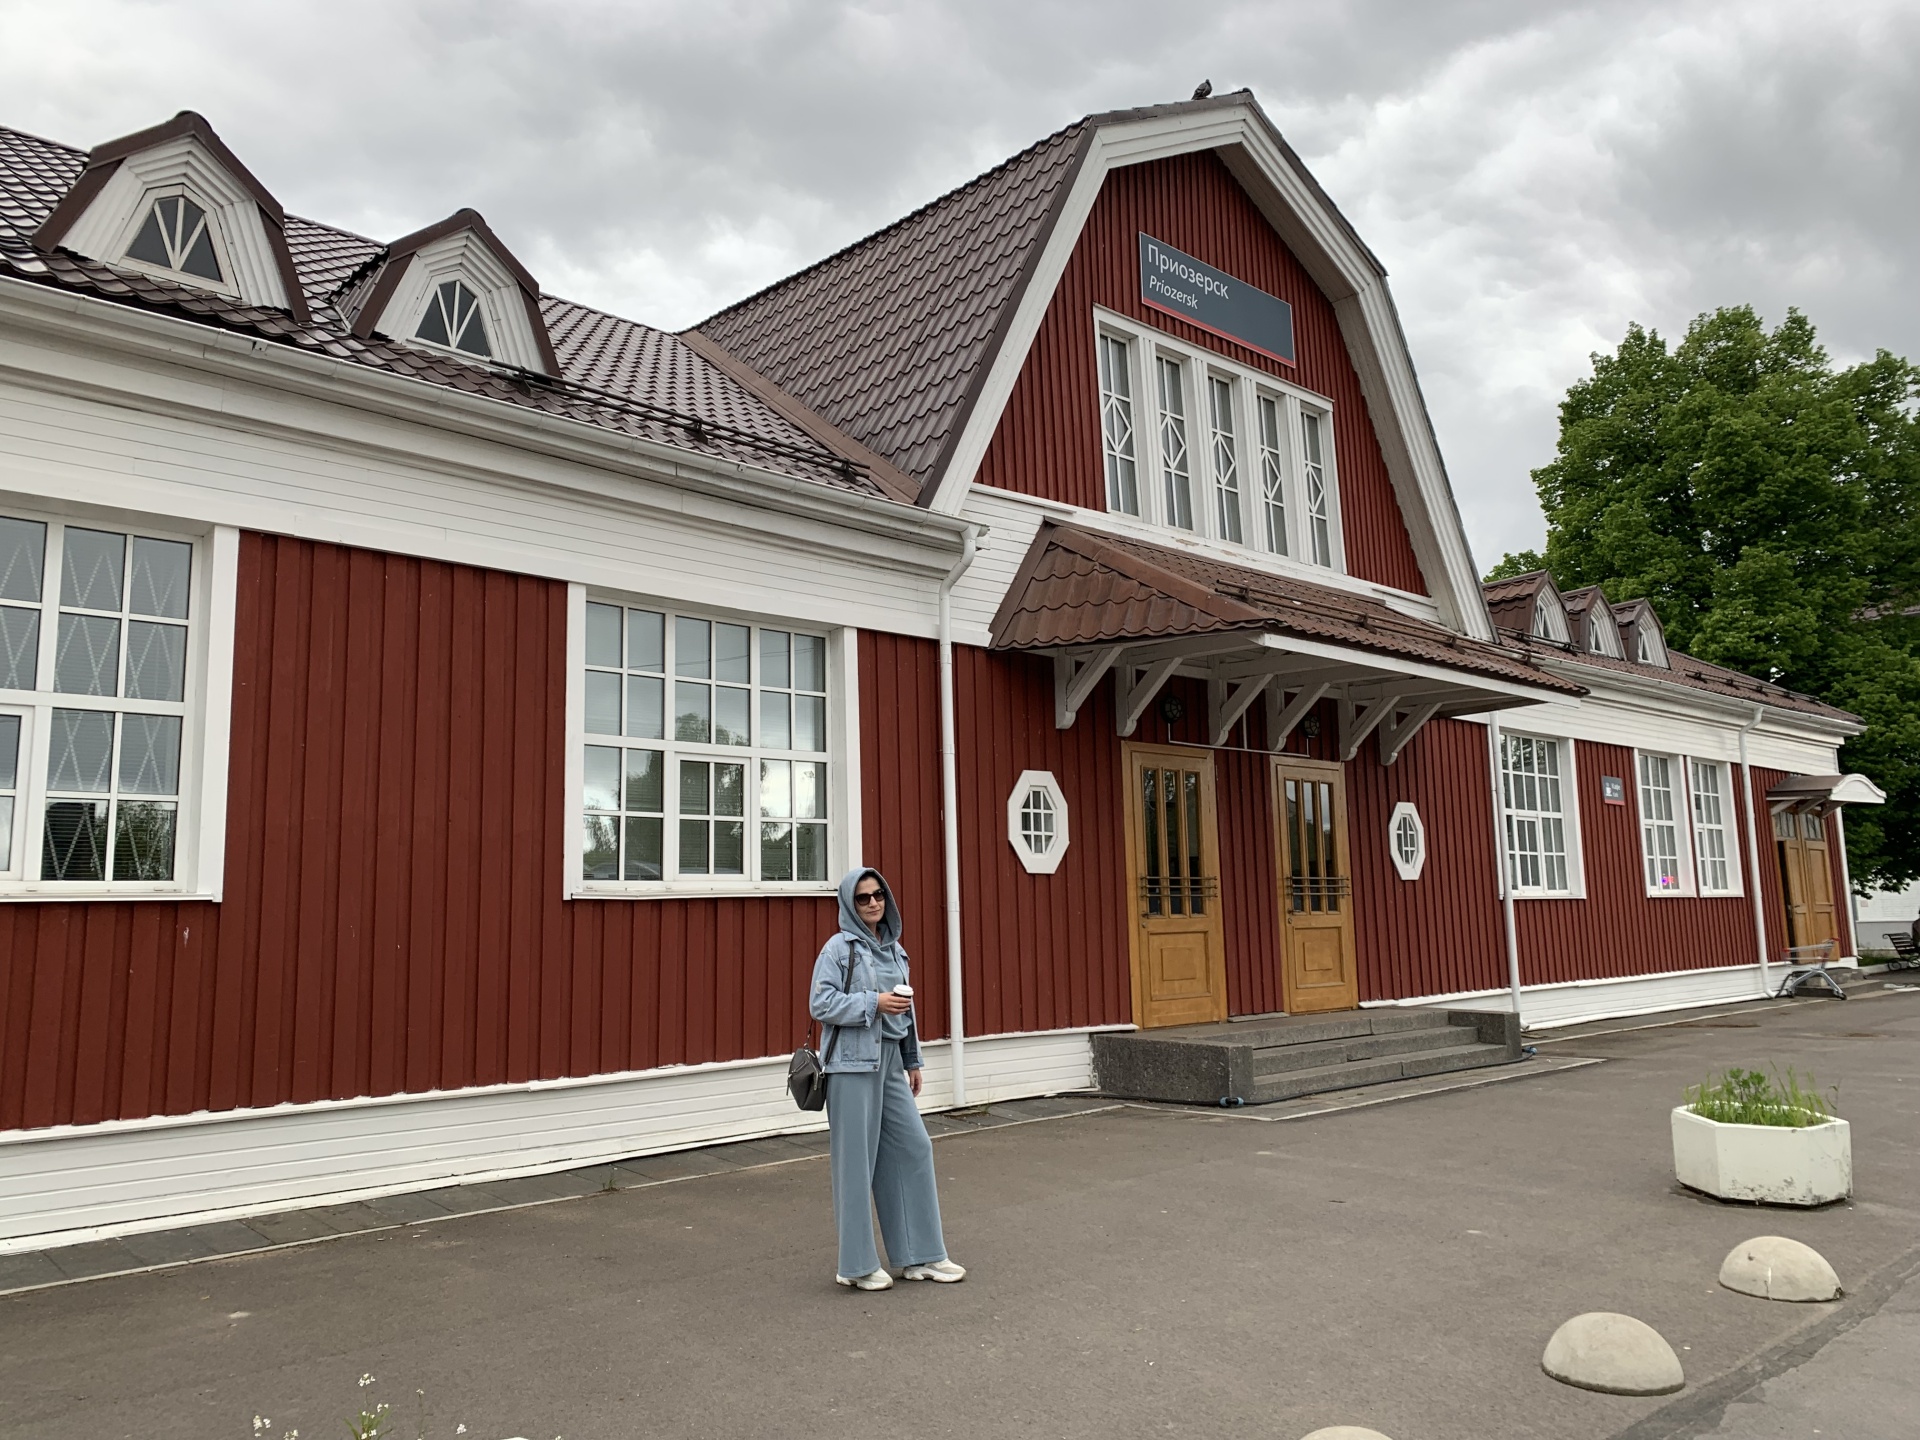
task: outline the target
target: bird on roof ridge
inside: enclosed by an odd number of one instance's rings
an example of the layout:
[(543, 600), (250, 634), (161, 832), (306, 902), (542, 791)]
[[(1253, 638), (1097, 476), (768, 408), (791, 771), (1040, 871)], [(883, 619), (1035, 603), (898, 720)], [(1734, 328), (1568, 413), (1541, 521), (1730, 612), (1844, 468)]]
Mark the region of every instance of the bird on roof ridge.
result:
[(1212, 94), (1212, 83), (1210, 78), (1202, 81), (1194, 90), (1191, 99), (1196, 100), (1207, 98)]

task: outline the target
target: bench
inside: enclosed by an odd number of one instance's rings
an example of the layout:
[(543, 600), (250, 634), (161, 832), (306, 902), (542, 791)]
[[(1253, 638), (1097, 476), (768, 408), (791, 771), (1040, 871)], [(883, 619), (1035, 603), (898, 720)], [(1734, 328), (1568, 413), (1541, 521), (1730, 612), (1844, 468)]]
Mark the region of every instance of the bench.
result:
[(1893, 958), (1888, 964), (1888, 969), (1920, 968), (1920, 944), (1917, 944), (1911, 932), (1894, 932), (1887, 937), (1894, 954)]

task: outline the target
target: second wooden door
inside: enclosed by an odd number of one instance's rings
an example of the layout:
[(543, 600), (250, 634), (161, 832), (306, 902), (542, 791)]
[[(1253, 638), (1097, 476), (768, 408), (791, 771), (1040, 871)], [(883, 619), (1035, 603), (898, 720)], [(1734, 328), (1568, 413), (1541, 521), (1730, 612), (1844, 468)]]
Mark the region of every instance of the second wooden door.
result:
[(1274, 806), (1279, 833), (1276, 851), (1282, 932), (1284, 1006), (1290, 1014), (1353, 1009), (1358, 1005), (1347, 826), (1342, 769), (1336, 764), (1282, 758), (1273, 763)]

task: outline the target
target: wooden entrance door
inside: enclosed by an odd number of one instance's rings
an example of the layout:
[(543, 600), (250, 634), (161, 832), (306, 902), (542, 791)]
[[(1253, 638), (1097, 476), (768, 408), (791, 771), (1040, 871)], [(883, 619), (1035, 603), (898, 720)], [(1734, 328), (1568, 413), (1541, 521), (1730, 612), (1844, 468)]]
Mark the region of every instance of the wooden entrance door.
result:
[(1283, 1002), (1288, 1013), (1309, 1013), (1358, 1007), (1346, 810), (1342, 768), (1337, 764), (1289, 759), (1275, 759), (1273, 767), (1283, 958)]
[(1783, 811), (1772, 816), (1782, 877), (1788, 945), (1795, 948), (1819, 945), (1838, 938), (1830, 858), (1824, 817), (1816, 812)]
[(1223, 934), (1220, 912), (1213, 758), (1204, 751), (1130, 744), (1124, 747), (1128, 780), (1127, 833), (1135, 924), (1132, 930), (1131, 957), (1135, 1021), (1142, 1029), (1225, 1020), (1227, 1013)]

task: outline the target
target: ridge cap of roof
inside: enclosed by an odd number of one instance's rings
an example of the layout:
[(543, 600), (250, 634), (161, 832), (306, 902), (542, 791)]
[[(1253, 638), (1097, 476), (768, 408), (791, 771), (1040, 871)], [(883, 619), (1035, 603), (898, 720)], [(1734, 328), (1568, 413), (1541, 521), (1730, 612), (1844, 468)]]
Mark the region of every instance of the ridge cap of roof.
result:
[(167, 141), (191, 135), (211, 149), (220, 161), (275, 221), (284, 224), (285, 212), (279, 201), (224, 142), (204, 116), (190, 109), (183, 109), (170, 119), (153, 126), (102, 142), (87, 151), (87, 168), (91, 169), (124, 159)]
[(861, 466), (890, 499), (910, 504), (917, 499), (920, 488), (888, 459), (846, 433), (696, 328), (681, 332), (655, 332), (681, 344), (758, 398), (821, 446)]
[(812, 262), (709, 314), (690, 328), (698, 330), (810, 275), (902, 228), (1013, 166), (1020, 161), (1076, 131), (1086, 128), (1091, 117), (1081, 117), (1035, 141), (1000, 162), (939, 194), (906, 214)]

